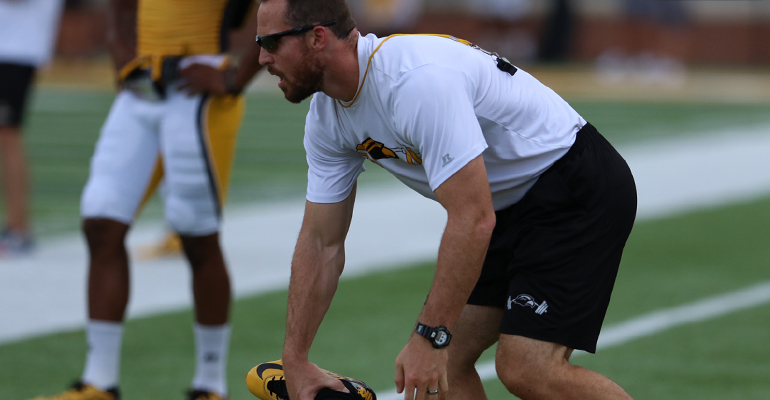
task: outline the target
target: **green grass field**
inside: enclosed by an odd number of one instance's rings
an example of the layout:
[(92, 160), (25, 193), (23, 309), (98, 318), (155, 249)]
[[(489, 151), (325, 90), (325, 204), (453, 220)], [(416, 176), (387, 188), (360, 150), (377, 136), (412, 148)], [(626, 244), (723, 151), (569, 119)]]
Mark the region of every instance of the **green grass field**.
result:
[[(662, 307), (669, 307), (770, 279), (768, 237), (770, 222), (770, 198), (759, 201), (657, 221), (640, 222), (635, 228), (627, 248), (607, 319), (607, 326)], [(577, 363), (606, 374), (626, 388), (636, 399), (770, 399), (770, 346), (770, 304), (700, 323), (677, 327), (669, 331), (575, 359)], [(404, 269), (344, 280), (316, 341), (311, 359), (327, 368), (364, 379), (378, 391), (392, 388), (393, 361), (404, 344), (430, 284), (433, 265), (420, 264)], [(181, 392), (189, 383), (193, 371), (192, 312), (179, 312), (128, 321), (125, 334), (122, 387), (125, 399), (181, 399)], [(0, 346), (0, 399), (24, 399), (40, 393), (55, 393), (81, 373), (85, 348), (85, 335), (82, 331), (52, 335)], [(257, 363), (280, 358), (285, 318), (286, 291), (236, 300), (233, 310), (234, 325), (230, 361), (230, 383), (233, 400), (253, 399), (242, 382), (246, 372)], [(490, 399), (511, 398), (498, 382), (488, 381)]]
[[(670, 307), (770, 280), (770, 197), (761, 200), (659, 220), (638, 222), (629, 240), (605, 327), (663, 307)], [(602, 351), (596, 355), (575, 357), (575, 362), (612, 377), (636, 399), (770, 399), (770, 304), (707, 321), (684, 326)], [(432, 264), (418, 264), (401, 269), (344, 280), (314, 345), (312, 360), (324, 367), (361, 378), (379, 391), (393, 387), (393, 361), (405, 342), (432, 280)], [(90, 154), (112, 97), (109, 93), (42, 90), (37, 93), (26, 136), (35, 179), (33, 209), (39, 234), (46, 235), (76, 231), (78, 223), (78, 198), (86, 177)], [(231, 202), (239, 204), (303, 195), (306, 172), (301, 137), (307, 103), (294, 107), (273, 94), (251, 95), (239, 142), (232, 184)], [(770, 122), (770, 104), (658, 103), (574, 101), (575, 108), (615, 144), (625, 145), (668, 137)], [(186, 311), (128, 321), (124, 339), (121, 389), (124, 400), (180, 399), (193, 374), (192, 312)], [(81, 374), (84, 359), (85, 337), (81, 330), (0, 345), (0, 400), (22, 400), (36, 395), (57, 393)], [(229, 368), (231, 400), (250, 400), (242, 377), (254, 364), (280, 358), (285, 319), (286, 291), (279, 291), (235, 301), (233, 308), (233, 332)], [(392, 179), (370, 163), (362, 184), (374, 184)], [(498, 382), (488, 381), (489, 399), (512, 398)], [(148, 209), (147, 219), (160, 216), (157, 202)]]
[[(36, 223), (36, 230), (41, 236), (77, 230), (79, 223), (79, 197), (88, 175), (89, 160), (101, 126), (115, 94), (107, 91), (79, 91), (55, 89), (39, 89), (34, 97), (25, 134), (33, 177), (32, 210)], [(247, 110), (239, 136), (231, 183), (230, 202), (240, 204), (256, 201), (275, 200), (287, 196), (302, 196), (305, 188), (306, 168), (302, 140), (305, 115), (309, 102), (294, 106), (285, 101), (280, 94), (259, 93), (248, 97)], [(622, 145), (674, 135), (690, 135), (704, 130), (712, 131), (731, 127), (770, 123), (770, 104), (735, 104), (655, 102), (600, 102), (572, 101), (573, 106), (615, 145)], [(374, 164), (367, 163), (369, 171), (361, 179), (362, 185), (395, 180)], [(151, 204), (145, 215), (151, 218), (161, 217), (161, 209), (156, 202)]]

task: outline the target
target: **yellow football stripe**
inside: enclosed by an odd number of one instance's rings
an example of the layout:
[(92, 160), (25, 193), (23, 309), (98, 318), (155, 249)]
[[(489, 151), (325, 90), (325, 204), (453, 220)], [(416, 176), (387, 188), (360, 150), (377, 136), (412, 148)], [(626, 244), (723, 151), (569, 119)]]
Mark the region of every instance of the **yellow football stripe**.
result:
[(238, 132), (245, 108), (245, 101), (243, 96), (232, 96), (226, 95), (211, 97), (205, 115), (206, 120), (204, 126), (206, 130), (205, 135), (208, 146), (207, 150), (218, 192), (220, 205), (224, 205), (227, 197)]

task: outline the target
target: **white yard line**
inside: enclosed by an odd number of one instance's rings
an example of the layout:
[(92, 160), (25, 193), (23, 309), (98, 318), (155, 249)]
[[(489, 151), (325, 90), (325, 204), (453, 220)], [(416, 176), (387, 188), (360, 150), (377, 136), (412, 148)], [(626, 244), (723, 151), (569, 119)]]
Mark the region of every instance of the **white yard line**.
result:
[[(770, 302), (770, 282), (765, 282), (760, 284), (736, 291), (696, 301), (691, 303), (676, 307), (658, 310), (603, 329), (597, 345), (597, 349), (605, 349), (623, 344), (639, 338), (650, 336), (683, 325), (708, 320), (745, 309), (765, 304)], [(494, 362), (490, 361), (476, 365), (477, 370), (482, 380), (489, 380), (497, 377)], [(404, 394), (398, 394), (394, 389), (377, 395), (379, 400), (395, 400), (404, 398)], [(586, 352), (575, 352), (575, 357)]]
[[(664, 140), (650, 144), (629, 146), (620, 150), (633, 170), (638, 186), (640, 219), (662, 217), (695, 209), (727, 204), (767, 195), (770, 191), (770, 127), (765, 126), (712, 135)], [(0, 344), (48, 333), (81, 328), (86, 320), (85, 284), (87, 256), (80, 235), (71, 235), (43, 242), (34, 258), (15, 260), (0, 260)], [(445, 213), (441, 207), (400, 185), (361, 190), (346, 247), (347, 257), (346, 277), (381, 269), (393, 268), (420, 261), (434, 259), (445, 221)], [(243, 296), (287, 287), (291, 254), (301, 221), (304, 199), (290, 199), (280, 204), (269, 204), (246, 208), (231, 208), (226, 212), (222, 237), (236, 296)], [(180, 259), (133, 262), (131, 298), (128, 314), (130, 318), (191, 307), (190, 278), (186, 264)], [(128, 239), (131, 246), (151, 242), (161, 234), (162, 224), (139, 225)]]

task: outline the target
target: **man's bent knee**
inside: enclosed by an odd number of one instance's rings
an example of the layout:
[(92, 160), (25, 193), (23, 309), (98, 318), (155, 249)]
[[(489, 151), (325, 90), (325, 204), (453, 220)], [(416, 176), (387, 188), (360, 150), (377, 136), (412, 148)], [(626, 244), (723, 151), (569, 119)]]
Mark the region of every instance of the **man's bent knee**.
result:
[(498, 377), (510, 392), (523, 399), (534, 399), (547, 397), (551, 386), (559, 381), (568, 368), (572, 367), (568, 361), (572, 350), (563, 345), (514, 335), (501, 335), (496, 358), (496, 366)]
[(452, 331), (453, 335), (453, 345), (448, 347), (450, 368), (456, 366), (464, 372), (470, 369), (475, 369), (475, 364), (482, 353), (496, 342), (499, 336), (498, 330), (502, 313), (501, 309), (494, 307), (483, 306), (467, 304), (464, 308)]

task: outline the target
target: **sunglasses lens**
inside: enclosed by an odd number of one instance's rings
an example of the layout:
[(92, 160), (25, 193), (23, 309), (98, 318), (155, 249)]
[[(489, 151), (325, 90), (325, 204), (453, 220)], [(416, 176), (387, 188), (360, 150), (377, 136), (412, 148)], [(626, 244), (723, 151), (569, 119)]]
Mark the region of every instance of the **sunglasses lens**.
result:
[(256, 41), (258, 45), (264, 49), (269, 52), (275, 50), (277, 46), (277, 41), (274, 37), (268, 36), (264, 37), (258, 37)]

